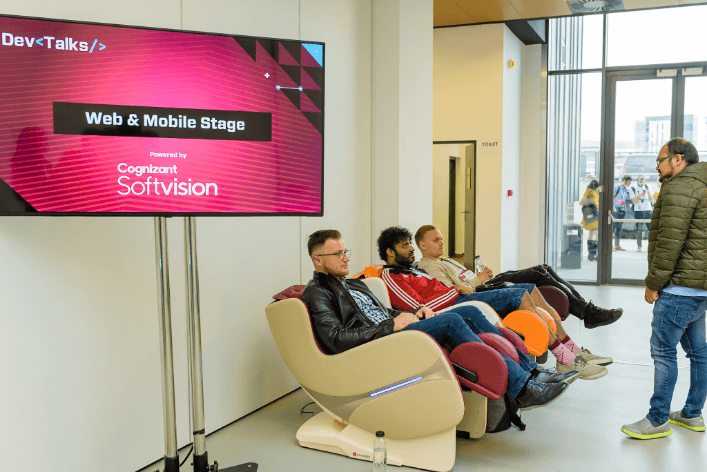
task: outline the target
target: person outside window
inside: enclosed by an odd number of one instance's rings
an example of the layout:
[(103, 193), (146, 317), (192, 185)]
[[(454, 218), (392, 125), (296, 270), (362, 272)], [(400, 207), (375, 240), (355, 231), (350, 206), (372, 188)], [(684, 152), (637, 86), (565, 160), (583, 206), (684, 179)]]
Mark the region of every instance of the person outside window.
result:
[[(631, 176), (624, 175), (621, 184), (614, 185), (613, 207), (614, 205), (613, 218), (620, 219), (625, 218), (627, 205), (627, 201), (629, 201), (628, 189), (631, 183)], [(620, 246), (620, 242), (622, 231), (622, 222), (613, 223), (614, 239), (614, 250), (623, 251), (625, 250)]]
[[(644, 176), (637, 177), (637, 184), (628, 188), (629, 197), (634, 210), (634, 214), (636, 219), (650, 220), (652, 216), (652, 212), (654, 199), (651, 188), (645, 182)], [(648, 223), (636, 223), (636, 229), (637, 251), (642, 251), (643, 232), (644, 226), (648, 229), (647, 239), (649, 235)]]
[(580, 201), (582, 205), (583, 216), (582, 223), (583, 228), (588, 231), (587, 241), (588, 249), (588, 261), (597, 261), (598, 243), (598, 227), (599, 223), (598, 219), (599, 195), (598, 189), (600, 186), (598, 179), (593, 179), (588, 185), (586, 190)]

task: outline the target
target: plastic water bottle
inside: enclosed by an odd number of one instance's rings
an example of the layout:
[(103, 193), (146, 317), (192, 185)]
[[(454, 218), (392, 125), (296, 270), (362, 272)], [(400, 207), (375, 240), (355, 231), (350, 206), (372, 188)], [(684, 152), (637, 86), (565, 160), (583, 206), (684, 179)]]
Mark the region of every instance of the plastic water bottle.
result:
[(477, 274), (482, 272), (484, 270), (485, 266), (483, 259), (479, 256), (477, 255), (474, 260), (475, 267), (476, 271)]
[(385, 472), (387, 464), (387, 454), (386, 443), (383, 431), (377, 431), (376, 436), (374, 441), (373, 454), (373, 472)]

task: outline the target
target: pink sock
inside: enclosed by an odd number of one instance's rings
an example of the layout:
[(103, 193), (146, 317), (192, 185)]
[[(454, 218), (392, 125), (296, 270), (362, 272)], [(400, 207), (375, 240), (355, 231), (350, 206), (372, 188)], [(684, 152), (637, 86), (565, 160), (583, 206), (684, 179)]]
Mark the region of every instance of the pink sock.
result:
[(568, 349), (575, 355), (581, 351), (580, 347), (575, 344), (568, 334), (562, 341), (562, 344)]
[(559, 344), (558, 346), (550, 350), (556, 358), (559, 363), (566, 366), (571, 364), (574, 360), (575, 356), (570, 350), (566, 348), (564, 344)]

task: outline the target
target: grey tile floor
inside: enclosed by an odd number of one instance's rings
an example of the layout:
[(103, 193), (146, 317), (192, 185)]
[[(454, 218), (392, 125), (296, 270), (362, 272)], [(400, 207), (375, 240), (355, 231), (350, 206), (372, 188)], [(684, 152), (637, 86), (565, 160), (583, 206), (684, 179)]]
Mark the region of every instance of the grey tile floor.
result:
[[(613, 357), (615, 361), (604, 378), (590, 381), (576, 380), (564, 395), (550, 406), (527, 412), (521, 416), (528, 428), (523, 432), (514, 428), (498, 434), (488, 434), (477, 440), (457, 440), (456, 463), (452, 471), (487, 472), (526, 471), (548, 472), (563, 471), (576, 472), (593, 471), (612, 472), (707, 471), (707, 435), (673, 426), (673, 436), (649, 441), (633, 440), (620, 431), (621, 425), (642, 419), (647, 412), (652, 391), (653, 371), (649, 350), (651, 307), (643, 301), (643, 288), (614, 286), (577, 286), (580, 293), (600, 306), (624, 308), (624, 317), (610, 326), (586, 330), (574, 316), (565, 322), (569, 333), (578, 343), (599, 354)], [(310, 415), (299, 413), (310, 398), (301, 390), (297, 390), (209, 436), (206, 441), (210, 460), (216, 459), (222, 468), (246, 462), (257, 462), (259, 472), (319, 472), (342, 471), (361, 472), (373, 470), (371, 464), (324, 452), (300, 448), (295, 439), (296, 430)], [(689, 385), (689, 362), (678, 347), (680, 371), (672, 406), (677, 409), (682, 407)], [(163, 467), (158, 463), (144, 469), (151, 472)], [(390, 471), (413, 471), (417, 469), (389, 467)], [(191, 470), (188, 460), (182, 470)], [(545, 367), (553, 367), (555, 363), (549, 360)]]

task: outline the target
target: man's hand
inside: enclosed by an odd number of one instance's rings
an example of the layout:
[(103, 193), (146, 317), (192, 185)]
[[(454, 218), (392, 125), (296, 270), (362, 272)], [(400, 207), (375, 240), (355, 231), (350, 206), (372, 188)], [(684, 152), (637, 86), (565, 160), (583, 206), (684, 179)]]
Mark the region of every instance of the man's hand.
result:
[(417, 318), (422, 319), (427, 319), (435, 316), (439, 313), (433, 311), (424, 305), (416, 314)]
[(408, 312), (405, 312), (400, 314), (394, 318), (394, 332), (398, 332), (410, 325), (414, 323), (419, 321), (416, 315)]
[(464, 295), (468, 295), (474, 292), (473, 288), (472, 288), (467, 285), (463, 285), (459, 284), (461, 285), (456, 285), (454, 286), (462, 296)]
[(482, 283), (489, 280), (493, 278), (493, 274), (490, 268), (489, 267), (485, 267), (481, 272), (477, 273), (477, 277)]
[(657, 301), (659, 297), (659, 293), (656, 291), (651, 290), (650, 288), (646, 287), (645, 292), (645, 301), (650, 304), (652, 304), (656, 301)]

